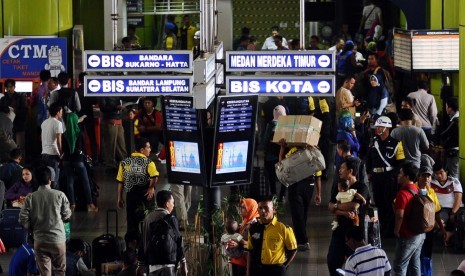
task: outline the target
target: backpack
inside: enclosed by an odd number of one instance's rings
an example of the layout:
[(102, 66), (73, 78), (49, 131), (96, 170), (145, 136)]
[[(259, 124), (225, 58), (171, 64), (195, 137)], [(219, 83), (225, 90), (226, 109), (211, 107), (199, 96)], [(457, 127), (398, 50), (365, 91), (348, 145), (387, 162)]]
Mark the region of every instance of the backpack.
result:
[(76, 105), (75, 101), (76, 91), (73, 89), (67, 88), (63, 88), (56, 92), (58, 92), (58, 97), (57, 101), (59, 104), (63, 109), (63, 114), (67, 113), (66, 109), (67, 109), (72, 112), (76, 112)]
[(155, 265), (176, 264), (178, 261), (177, 255), (178, 241), (180, 238), (179, 232), (173, 224), (172, 215), (168, 213), (167, 215), (154, 222), (150, 223), (149, 228), (149, 235), (150, 239), (147, 251), (148, 264)]
[(409, 230), (416, 234), (426, 233), (431, 231), (435, 225), (435, 204), (428, 196), (416, 193), (412, 190), (407, 188), (407, 189), (413, 196), (411, 204), (411, 208), (409, 217), (407, 219), (407, 226)]

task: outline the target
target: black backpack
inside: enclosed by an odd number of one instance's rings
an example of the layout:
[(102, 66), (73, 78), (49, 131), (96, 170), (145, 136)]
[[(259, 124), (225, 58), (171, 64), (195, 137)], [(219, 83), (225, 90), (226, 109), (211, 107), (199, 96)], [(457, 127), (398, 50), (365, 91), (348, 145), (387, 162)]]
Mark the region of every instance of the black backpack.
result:
[(65, 114), (65, 107), (66, 107), (72, 112), (76, 112), (76, 106), (75, 99), (76, 91), (73, 89), (67, 88), (63, 88), (56, 92), (58, 92), (58, 97), (57, 101), (59, 104), (63, 109), (63, 114)]
[(147, 251), (148, 263), (152, 265), (176, 264), (178, 261), (177, 255), (178, 242), (180, 239), (180, 235), (178, 231), (173, 222), (171, 213), (167, 215), (154, 222), (149, 225), (149, 235), (150, 239)]

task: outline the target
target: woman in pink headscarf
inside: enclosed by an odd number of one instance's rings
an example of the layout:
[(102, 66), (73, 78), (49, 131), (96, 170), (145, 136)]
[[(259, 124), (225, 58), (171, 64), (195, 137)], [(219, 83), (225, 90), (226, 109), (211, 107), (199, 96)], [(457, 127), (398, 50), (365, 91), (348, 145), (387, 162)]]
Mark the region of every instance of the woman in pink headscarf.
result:
[[(277, 191), (276, 184), (277, 179), (275, 171), (275, 164), (279, 161), (280, 145), (271, 142), (273, 139), (274, 133), (280, 116), (287, 116), (285, 107), (281, 105), (277, 105), (273, 110), (273, 120), (268, 123), (265, 130), (263, 140), (265, 157), (265, 161), (264, 163), (266, 172), (270, 187), (270, 191), (272, 195), (277, 195)], [(281, 188), (279, 196), (279, 200), (283, 201), (287, 194), (287, 188), (281, 184)]]
[[(255, 200), (250, 198), (240, 200), (240, 214), (243, 220), (238, 232), (244, 238), (238, 243), (232, 240), (228, 244), (228, 248), (234, 248), (238, 247), (241, 248), (245, 248), (248, 238), (248, 231), (251, 224), (256, 222), (259, 216), (258, 209), (258, 204)], [(231, 258), (232, 270), (232, 276), (245, 276), (247, 269), (247, 259), (245, 253), (241, 257), (235, 258)]]

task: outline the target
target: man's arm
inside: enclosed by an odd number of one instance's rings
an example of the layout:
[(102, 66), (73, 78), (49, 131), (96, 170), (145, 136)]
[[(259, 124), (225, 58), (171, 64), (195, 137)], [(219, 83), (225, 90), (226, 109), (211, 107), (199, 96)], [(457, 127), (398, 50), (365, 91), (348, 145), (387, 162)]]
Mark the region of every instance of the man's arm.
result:
[(118, 198), (117, 200), (118, 208), (122, 209), (125, 205), (125, 203), (123, 197), (123, 183), (118, 183)]
[(32, 198), (32, 195), (28, 195), (30, 196), (27, 196), (24, 203), (24, 207), (20, 209), (19, 220), (20, 224), (26, 229), (30, 230), (30, 206)]
[(286, 250), (286, 260), (283, 264), (285, 267), (287, 269), (296, 256), (297, 250)]
[(316, 195), (315, 196), (315, 203), (317, 206), (321, 204), (321, 176), (317, 176), (315, 180)]
[(62, 149), (62, 134), (60, 133), (58, 133), (56, 134), (57, 144), (60, 157), (63, 152)]
[(61, 212), (62, 220), (65, 221), (69, 220), (70, 216), (71, 218), (72, 213), (69, 202), (65, 194), (63, 192), (62, 194), (62, 199)]

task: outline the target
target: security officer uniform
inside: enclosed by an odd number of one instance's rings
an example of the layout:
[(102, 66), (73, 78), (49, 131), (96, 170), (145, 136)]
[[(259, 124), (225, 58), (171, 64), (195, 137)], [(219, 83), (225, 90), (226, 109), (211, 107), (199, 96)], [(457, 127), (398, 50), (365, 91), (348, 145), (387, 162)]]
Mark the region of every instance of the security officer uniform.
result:
[[(367, 170), (367, 174), (371, 175), (371, 179), (373, 195), (378, 211), (380, 221), (383, 234), (389, 235), (393, 235), (394, 223), (394, 213), (392, 207), (392, 203), (398, 191), (397, 175), (400, 164), (405, 158), (402, 142), (395, 139), (389, 135), (384, 141), (377, 134), (374, 138), (369, 148), (366, 164)], [(386, 116), (381, 116), (374, 125), (377, 126), (392, 127), (391, 121)], [(383, 118), (387, 119), (390, 124), (385, 124), (381, 122)]]
[(249, 230), (249, 234), (247, 246), (247, 250), (249, 251), (251, 263), (251, 276), (260, 275), (265, 275), (269, 276), (278, 275), (286, 275), (286, 269), (284, 265), (286, 258), (286, 251), (293, 251), (297, 249), (297, 243), (292, 228), (278, 221), (275, 215), (273, 219), (270, 223), (266, 224), (259, 222), (252, 224)]

